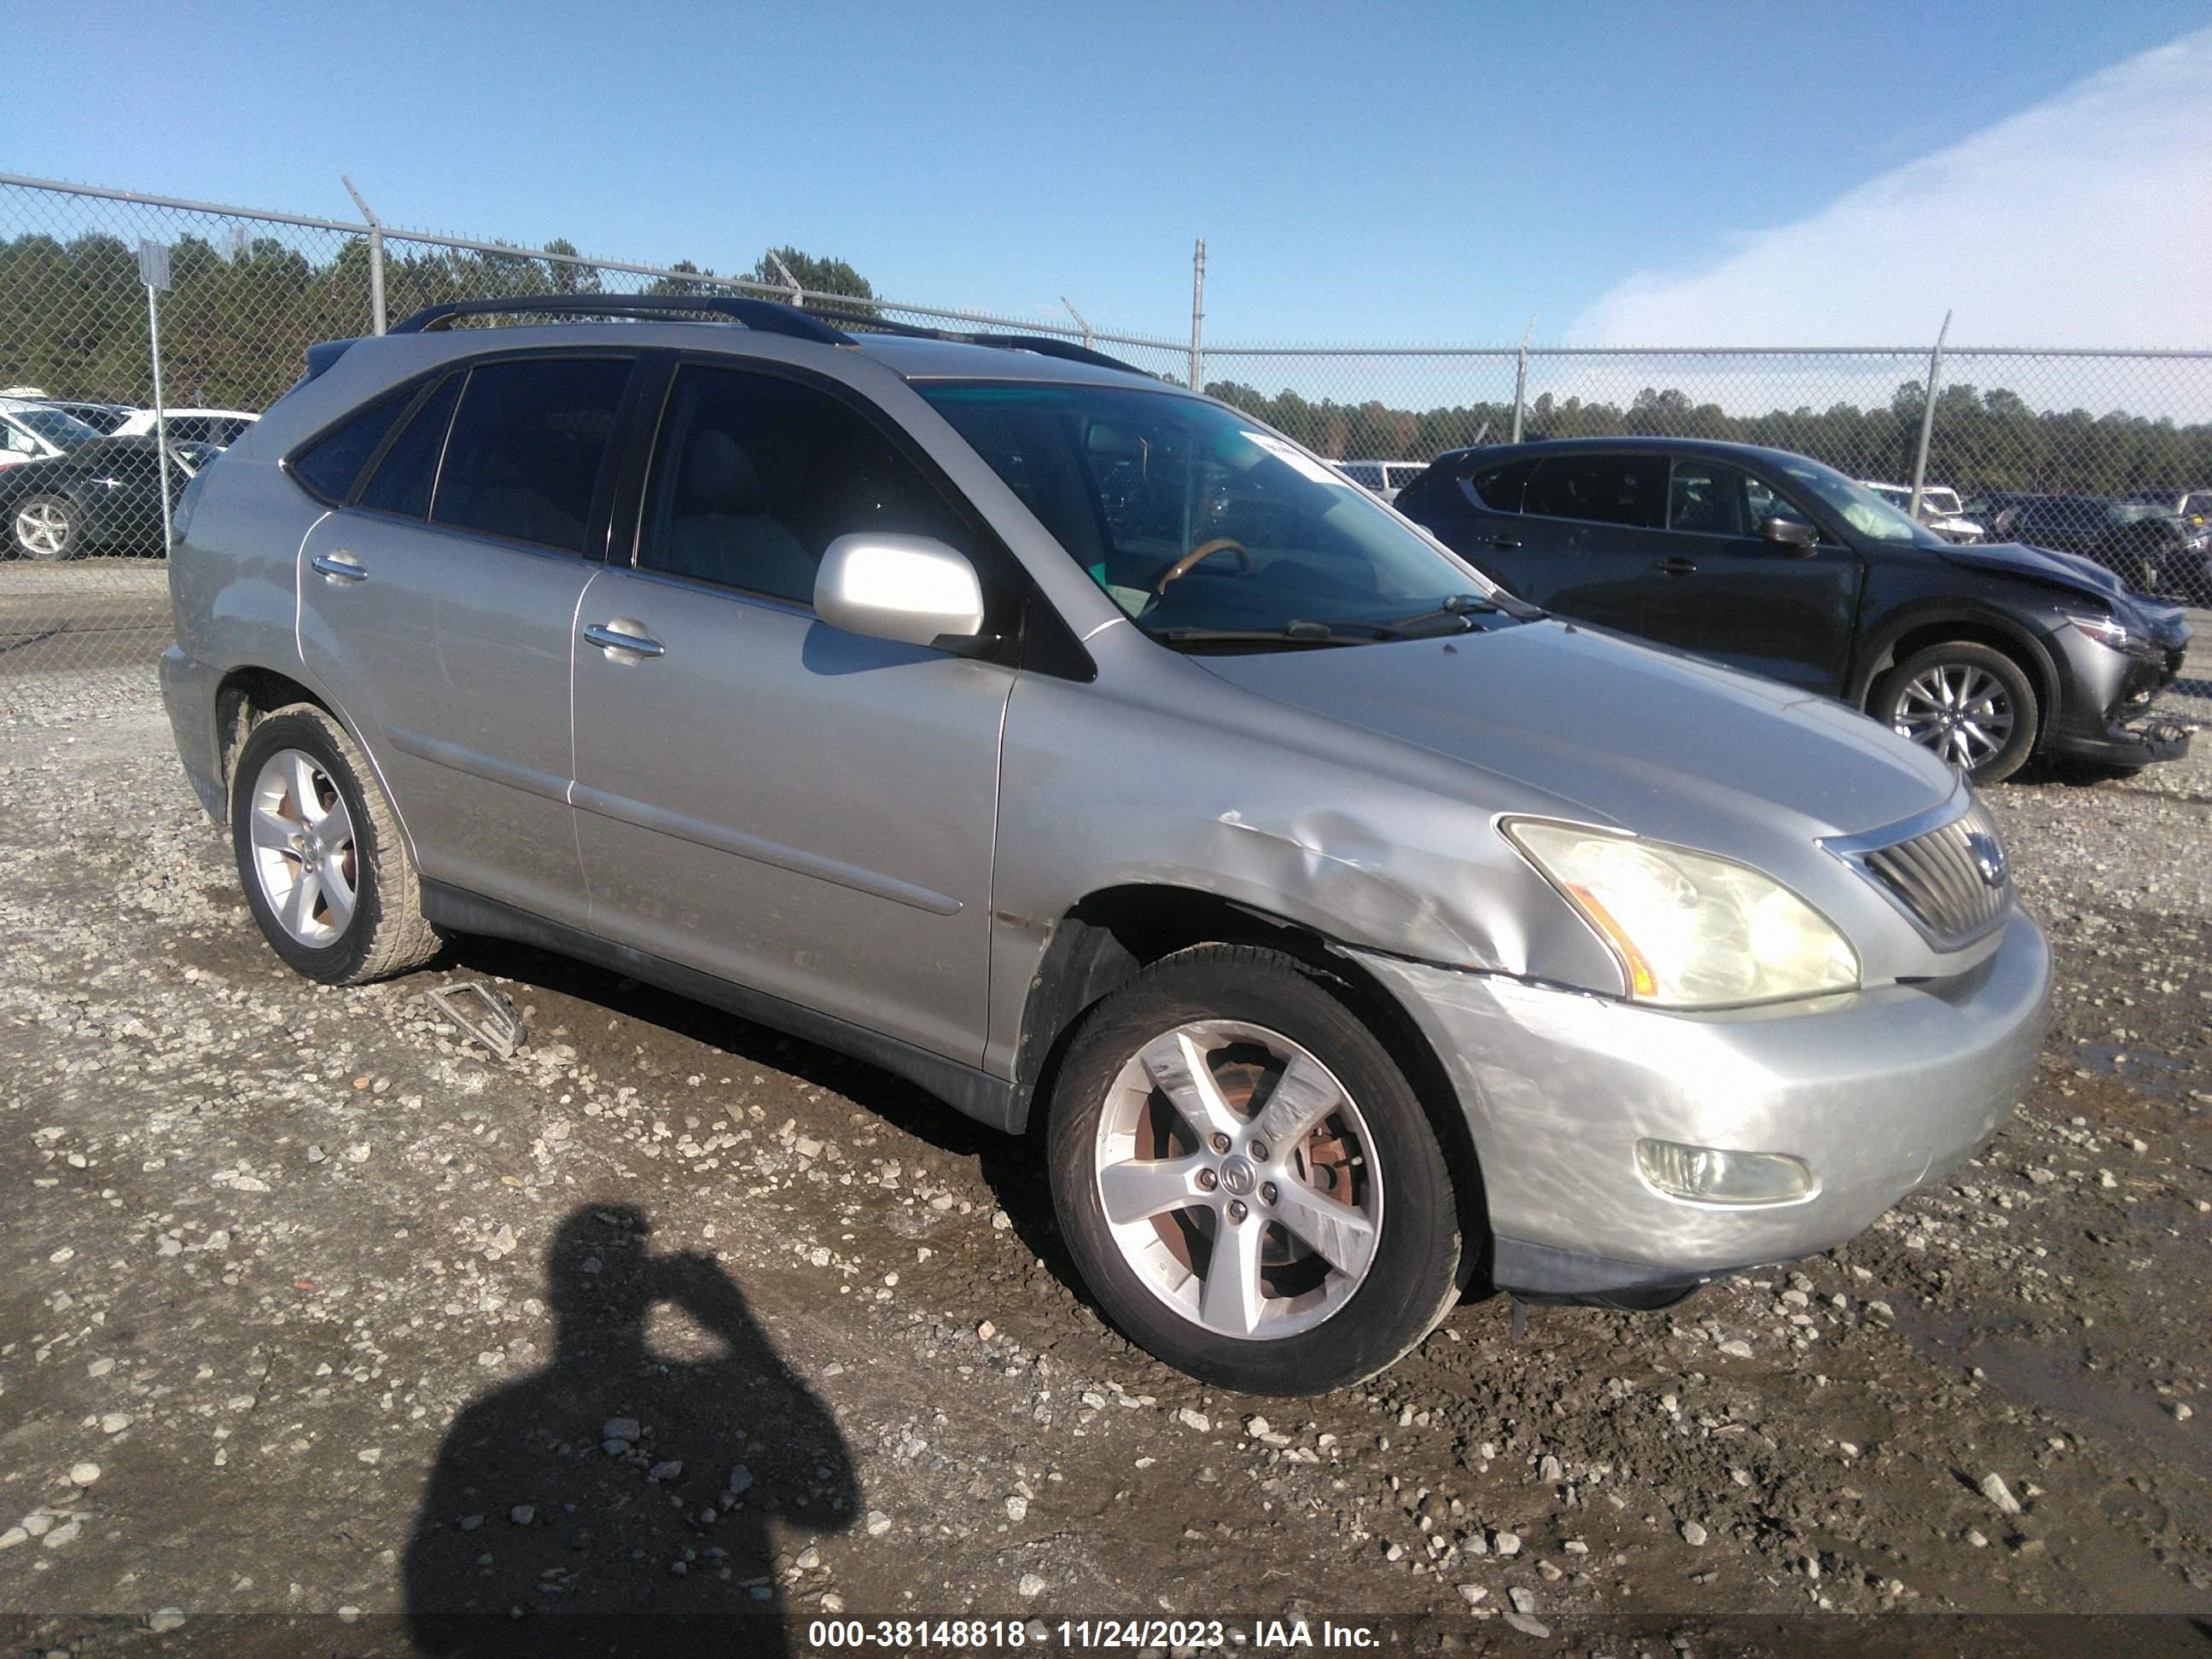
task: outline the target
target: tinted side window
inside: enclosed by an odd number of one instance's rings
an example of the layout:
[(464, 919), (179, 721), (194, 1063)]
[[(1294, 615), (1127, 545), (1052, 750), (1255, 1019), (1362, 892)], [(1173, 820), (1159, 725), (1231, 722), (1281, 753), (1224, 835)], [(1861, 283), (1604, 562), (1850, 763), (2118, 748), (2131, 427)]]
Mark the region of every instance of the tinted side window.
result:
[(1754, 532), (1747, 496), (1747, 477), (1741, 470), (1729, 464), (1702, 459), (1680, 459), (1674, 462), (1669, 495), (1668, 528), (1677, 531), (1733, 537), (1747, 537)]
[(631, 373), (631, 360), (607, 358), (540, 358), (477, 366), (471, 371), (448, 438), (430, 518), (438, 524), (580, 553), (595, 489), (607, 452), (617, 408)]
[(418, 520), (427, 517), (450, 422), (465, 374), (451, 374), (416, 410), (389, 448), (362, 492), (359, 504), (362, 507), (401, 514)]
[(810, 386), (744, 371), (686, 366), (678, 374), (664, 418), (648, 489), (637, 565), (811, 605), (817, 568), (830, 542), (844, 534), (870, 531), (928, 536), (960, 544), (967, 539), (959, 520), (942, 496), (882, 434), (847, 404)]
[(1814, 527), (1810, 520), (1789, 501), (1761, 479), (1747, 474), (1744, 477), (1747, 511), (1751, 527), (1749, 533), (1757, 533), (1759, 526), (1769, 518), (1778, 518), (1792, 523)]
[(1492, 465), (1477, 471), (1463, 481), (1463, 488), (1480, 504), (1493, 512), (1516, 514), (1523, 510), (1524, 490), (1534, 462), (1524, 459)]
[(1665, 457), (1638, 454), (1578, 454), (1548, 458), (1540, 462), (1529, 481), (1521, 509), (1526, 514), (1650, 528), (1659, 528), (1664, 522), (1668, 470)]
[(290, 458), (289, 470), (313, 493), (331, 504), (344, 501), (360, 471), (410, 400), (410, 392), (382, 399), (361, 411), (308, 449)]

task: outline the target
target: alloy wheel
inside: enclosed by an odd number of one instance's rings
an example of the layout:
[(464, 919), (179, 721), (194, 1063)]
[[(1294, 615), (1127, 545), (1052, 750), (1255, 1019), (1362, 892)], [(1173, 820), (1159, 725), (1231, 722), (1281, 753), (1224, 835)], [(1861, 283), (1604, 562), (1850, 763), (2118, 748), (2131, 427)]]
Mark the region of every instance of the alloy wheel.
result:
[(14, 528), (19, 547), (27, 556), (41, 559), (60, 558), (67, 548), (72, 524), (66, 508), (48, 498), (39, 498), (24, 504), (15, 515)]
[(1094, 1146), (1094, 1181), (1109, 1230), (1127, 1265), (1152, 1293), (1176, 1312), (1210, 1332), (1231, 1338), (1274, 1340), (1310, 1329), (1336, 1313), (1367, 1279), (1382, 1224), (1383, 1176), (1367, 1126), (1350, 1093), (1314, 1054), (1281, 1033), (1243, 1022), (1214, 1019), (1182, 1024), (1148, 1042), (1122, 1066), (1108, 1093)]
[(271, 755), (258, 771), (252, 795), (251, 831), (252, 866), (269, 908), (287, 933), (303, 945), (321, 949), (335, 944), (352, 921), (357, 902), (357, 857), (353, 823), (343, 795), (316, 759), (299, 749), (286, 749)]
[(1936, 663), (1917, 675), (1901, 691), (1893, 714), (1893, 729), (1899, 734), (1928, 749), (1961, 771), (1972, 771), (2003, 750), (2013, 736), (2016, 716), (2005, 686), (1986, 670), (1971, 664)]

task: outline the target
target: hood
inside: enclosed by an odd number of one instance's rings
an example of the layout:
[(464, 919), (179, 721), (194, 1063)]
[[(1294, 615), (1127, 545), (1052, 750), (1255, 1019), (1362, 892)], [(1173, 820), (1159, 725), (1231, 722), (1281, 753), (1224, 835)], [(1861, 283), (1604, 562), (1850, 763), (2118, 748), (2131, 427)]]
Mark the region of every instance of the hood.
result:
[(1726, 834), (1726, 817), (1796, 840), (1881, 829), (1939, 805), (1958, 790), (1956, 776), (1936, 757), (1828, 698), (1737, 672), (1696, 658), (1553, 619), (1453, 637), (1337, 648), (1192, 658), (1206, 670), (1243, 690), (1440, 754), (1557, 798), (1583, 817), (1738, 856), (1752, 856), (1763, 836)]
[(2130, 591), (2115, 574), (2086, 556), (2015, 543), (1949, 544), (1934, 551), (1945, 562), (1964, 568), (2022, 576), (2072, 591), (2087, 592), (2108, 602), (2130, 599)]

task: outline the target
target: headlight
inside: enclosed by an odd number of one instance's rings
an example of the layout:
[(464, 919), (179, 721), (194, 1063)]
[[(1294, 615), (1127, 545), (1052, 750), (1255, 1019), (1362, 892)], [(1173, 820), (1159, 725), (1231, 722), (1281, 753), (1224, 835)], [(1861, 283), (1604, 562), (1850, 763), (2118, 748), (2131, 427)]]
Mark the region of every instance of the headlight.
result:
[(1678, 1008), (1736, 1005), (1852, 989), (1860, 984), (1856, 953), (1830, 923), (1790, 890), (1747, 866), (1687, 849), (1567, 823), (1521, 818), (1503, 823), (1504, 833), (1607, 941), (1620, 961), (1633, 1000)]
[(2115, 650), (2124, 651), (2130, 648), (2133, 640), (2126, 626), (2118, 619), (2106, 613), (2063, 612), (2075, 628), (2089, 637)]

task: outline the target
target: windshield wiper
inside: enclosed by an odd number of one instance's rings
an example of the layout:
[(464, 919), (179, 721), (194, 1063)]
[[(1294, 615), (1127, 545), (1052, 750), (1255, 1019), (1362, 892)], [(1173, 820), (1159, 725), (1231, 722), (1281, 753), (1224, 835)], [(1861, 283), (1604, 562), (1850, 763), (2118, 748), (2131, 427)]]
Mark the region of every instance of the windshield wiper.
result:
[(1255, 643), (1326, 646), (1366, 642), (1346, 637), (1328, 623), (1293, 619), (1275, 629), (1237, 629), (1177, 626), (1159, 631), (1152, 636), (1172, 646), (1217, 644)]
[(1431, 609), (1399, 618), (1382, 620), (1348, 618), (1330, 620), (1316, 625), (1330, 629), (1364, 629), (1381, 639), (1408, 639), (1440, 636), (1468, 631), (1471, 625), (1466, 619), (1474, 613), (1503, 614), (1522, 621), (1534, 620), (1545, 614), (1539, 609), (1501, 592), (1493, 596), (1465, 593), (1450, 596)]

